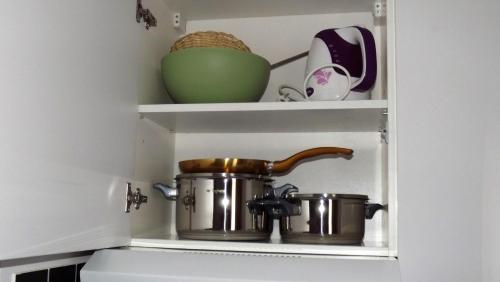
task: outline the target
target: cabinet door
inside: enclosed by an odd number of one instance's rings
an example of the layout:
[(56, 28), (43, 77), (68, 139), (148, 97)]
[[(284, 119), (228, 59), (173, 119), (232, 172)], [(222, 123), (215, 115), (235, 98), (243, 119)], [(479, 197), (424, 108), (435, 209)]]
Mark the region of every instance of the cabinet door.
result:
[(125, 183), (133, 176), (134, 151), (137, 111), (139, 37), (144, 28), (135, 21), (135, 0), (20, 0), (6, 2), (0, 24), (1, 51), (0, 56), (0, 92), (2, 98), (0, 116), (0, 225), (0, 260), (14, 258), (110, 247), (127, 244), (130, 240), (129, 216), (124, 212)]

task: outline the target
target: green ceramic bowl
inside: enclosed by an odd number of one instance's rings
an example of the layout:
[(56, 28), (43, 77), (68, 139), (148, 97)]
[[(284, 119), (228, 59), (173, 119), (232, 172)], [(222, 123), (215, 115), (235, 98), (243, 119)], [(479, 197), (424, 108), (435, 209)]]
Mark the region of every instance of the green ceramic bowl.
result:
[(257, 102), (263, 95), (269, 81), (270, 65), (266, 59), (251, 53), (228, 48), (189, 48), (170, 53), (163, 58), (161, 67), (163, 80), (169, 94), (176, 103), (218, 103), (241, 102)]

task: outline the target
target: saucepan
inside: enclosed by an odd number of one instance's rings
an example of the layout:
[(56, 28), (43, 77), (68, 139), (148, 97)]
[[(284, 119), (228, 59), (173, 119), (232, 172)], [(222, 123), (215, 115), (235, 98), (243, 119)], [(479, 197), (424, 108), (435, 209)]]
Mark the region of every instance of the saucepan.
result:
[(368, 195), (350, 194), (333, 194), (329, 193), (307, 194), (290, 193), (284, 196), (289, 203), (295, 205), (295, 212), (286, 214), (280, 217), (280, 233), (283, 242), (290, 243), (335, 244), (361, 244), (365, 233), (365, 219), (371, 219), (378, 210), (384, 209), (383, 205), (376, 203), (368, 203)]
[[(289, 185), (274, 187), (271, 175), (282, 174), (290, 170), (300, 161), (323, 155), (339, 155), (347, 157), (354, 153), (351, 149), (332, 147), (321, 147), (303, 151), (281, 161), (272, 161), (234, 158), (204, 159), (181, 161), (179, 165), (181, 172), (176, 178), (176, 187), (158, 183), (153, 186), (162, 192), (167, 199), (176, 201), (176, 227), (178, 236), (183, 239), (214, 240), (234, 240), (238, 241), (257, 240), (268, 240), (272, 231), (272, 221), (280, 212), (284, 215), (295, 214), (294, 207), (287, 202), (280, 200), (286, 198), (288, 194), (299, 191), (295, 186)], [(267, 206), (276, 205), (271, 208), (258, 208), (261, 202)]]

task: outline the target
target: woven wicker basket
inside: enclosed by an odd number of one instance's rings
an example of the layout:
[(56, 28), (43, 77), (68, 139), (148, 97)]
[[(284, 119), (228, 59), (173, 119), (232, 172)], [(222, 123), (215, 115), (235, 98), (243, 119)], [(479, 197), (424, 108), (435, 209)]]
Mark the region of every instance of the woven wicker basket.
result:
[(234, 36), (223, 32), (206, 31), (204, 32), (197, 32), (189, 34), (179, 39), (174, 43), (170, 49), (170, 52), (173, 52), (182, 49), (197, 47), (218, 47), (231, 48), (239, 50), (246, 52), (251, 52), (248, 46)]

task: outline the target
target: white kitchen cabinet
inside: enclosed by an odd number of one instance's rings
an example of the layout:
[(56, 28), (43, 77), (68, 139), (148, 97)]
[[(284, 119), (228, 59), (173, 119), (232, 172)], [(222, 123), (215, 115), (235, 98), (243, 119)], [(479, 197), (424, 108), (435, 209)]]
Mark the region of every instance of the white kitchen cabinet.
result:
[[(289, 2), (285, 1), (264, 1), (250, 4), (243, 1), (213, 1), (210, 8), (196, 1), (168, 1), (168, 5), (178, 12), (185, 21), (179, 28), (188, 32), (215, 30), (230, 33), (243, 40), (254, 52), (263, 56), (272, 62), (307, 50), (314, 34), (322, 29), (337, 26), (362, 25), (371, 30), (376, 38), (379, 65), (377, 82), (371, 94), (372, 100), (358, 101), (307, 102), (283, 103), (275, 102), (277, 98), (277, 88), (281, 82), (298, 85), (303, 78), (305, 60), (300, 60), (280, 69), (273, 70), (268, 88), (261, 103), (221, 104), (159, 104), (153, 100), (141, 99), (146, 102), (138, 107), (141, 117), (165, 128), (172, 137), (168, 147), (172, 152), (174, 164), (170, 178), (178, 173), (177, 162), (185, 159), (236, 156), (243, 158), (280, 159), (306, 148), (332, 145), (354, 148), (355, 156), (351, 161), (333, 160), (324, 160), (302, 164), (287, 176), (276, 179), (278, 183), (292, 182), (303, 192), (329, 192), (367, 194), (373, 201), (388, 204), (388, 211), (378, 214), (373, 221), (368, 221), (364, 246), (312, 246), (288, 244), (279, 244), (279, 234), (274, 234), (272, 243), (238, 243), (179, 240), (175, 237), (174, 204), (166, 202), (165, 226), (134, 233), (131, 246), (140, 247), (278, 253), (376, 256), (393, 257), (397, 256), (397, 221), (395, 176), (395, 104), (393, 58), (392, 16), (382, 19), (374, 18), (372, 13), (373, 3), (367, 0), (338, 6), (324, 1), (314, 1), (314, 6), (302, 1)], [(392, 139), (387, 145), (381, 137), (380, 129), (388, 129)], [(144, 147), (152, 147), (147, 145), (149, 138), (144, 138)], [(276, 7), (287, 6), (284, 10)], [(393, 12), (389, 6), (389, 16)]]
[[(451, 204), (446, 204), (445, 219), (438, 222), (432, 221), (444, 204), (440, 201), (420, 202), (434, 193), (432, 180), (443, 185), (450, 184), (423, 167), (439, 168), (438, 149), (430, 148), (428, 137), (439, 136), (441, 140), (461, 138), (469, 142), (451, 122), (442, 131), (433, 116), (445, 120), (452, 110), (430, 105), (446, 105), (447, 92), (437, 98), (426, 96), (442, 81), (421, 85), (419, 79), (430, 70), (424, 68), (414, 69), (420, 60), (412, 56), (421, 51), (406, 30), (416, 31), (418, 19), (409, 11), (426, 9), (415, 5), (387, 0), (387, 18), (375, 20), (372, 15), (373, 1), (297, 1), (276, 0), (272, 1), (163, 1), (144, 0), (144, 6), (151, 9), (157, 18), (159, 26), (148, 31), (135, 22), (135, 1), (26, 0), (10, 2), (9, 12), (0, 17), (2, 47), (0, 75), (0, 91), (4, 99), (1, 114), (2, 131), (0, 147), (2, 157), (0, 175), (3, 182), (1, 205), (0, 260), (122, 246), (168, 249), (265, 253), (269, 254), (347, 256), (367, 260), (378, 257), (402, 263), (402, 275), (409, 281), (427, 274), (415, 265), (438, 271), (432, 263), (434, 255), (463, 267), (470, 258), (449, 255), (452, 244), (461, 241), (438, 226), (450, 226)], [(179, 160), (219, 156), (235, 156), (247, 158), (279, 159), (306, 148), (326, 145), (353, 147), (356, 157), (349, 161), (327, 159), (302, 165), (277, 182), (292, 182), (306, 192), (323, 189), (333, 192), (350, 192), (368, 195), (374, 201), (388, 204), (388, 209), (367, 223), (365, 246), (328, 246), (280, 244), (275, 233), (272, 243), (240, 243), (176, 240), (172, 203), (166, 202), (158, 192), (151, 189), (151, 184), (158, 181), (171, 182), (178, 171), (176, 165)], [(274, 72), (264, 99), (265, 103), (180, 105), (170, 104), (160, 81), (159, 62), (173, 41), (185, 32), (212, 29), (230, 32), (244, 40), (254, 51), (273, 62), (307, 49), (314, 32), (324, 27), (343, 26), (361, 24), (375, 32), (379, 54), (379, 79), (369, 101), (298, 103), (274, 103), (277, 85), (282, 82), (295, 83), (303, 76), (303, 60)], [(126, 183), (131, 182), (149, 197), (147, 204), (129, 214), (123, 212)], [(445, 177), (456, 179), (451, 184), (460, 188), (452, 197), (436, 189), (438, 195), (463, 202), (465, 176), (452, 173), (467, 170), (453, 169), (459, 159), (445, 158)], [(426, 240), (418, 232), (429, 225), (451, 238), (446, 250), (439, 251), (444, 239)], [(423, 27), (433, 26), (453, 3), (427, 5), (435, 7), (432, 20)], [(434, 155), (429, 164), (424, 159), (425, 152), (412, 147), (415, 141)], [(182, 23), (179, 29), (172, 27), (173, 12), (181, 12)], [(452, 88), (463, 95), (452, 105), (458, 109), (464, 109), (464, 90)], [(469, 129), (479, 122), (464, 117), (458, 123)], [(398, 21), (399, 50), (395, 50), (396, 14)], [(396, 53), (398, 57), (398, 103), (396, 103)], [(388, 145), (381, 138), (380, 127), (388, 130)], [(464, 230), (460, 235), (473, 240), (475, 232)], [(459, 146), (450, 145), (444, 152), (450, 153)], [(446, 55), (443, 60), (452, 61), (455, 53)], [(405, 146), (396, 146), (401, 135)], [(438, 71), (445, 73), (451, 68), (441, 67)], [(426, 90), (423, 95), (417, 89), (422, 86)], [(396, 113), (404, 119), (396, 123)], [(465, 245), (465, 254), (473, 253)], [(428, 35), (423, 33), (417, 33), (421, 39)]]
[[(14, 201), (5, 201), (1, 208), (3, 215), (15, 210), (4, 221), (11, 231), (2, 233), (0, 260), (128, 245), (194, 249), (393, 257), (397, 255), (396, 235), (395, 138), (387, 145), (381, 138), (380, 129), (394, 130), (394, 71), (390, 68), (393, 62), (392, 35), (392, 5), (390, 1), (387, 21), (373, 18), (371, 1), (357, 1), (339, 6), (323, 1), (306, 2), (264, 1), (260, 3), (212, 1), (210, 10), (198, 1), (144, 1), (144, 5), (158, 17), (159, 26), (146, 31), (134, 18), (135, 2), (51, 1), (20, 1), (13, 4), (16, 11), (25, 11), (19, 19), (12, 16), (3, 19), (5, 47), (2, 77), (12, 83), (2, 83), (2, 93), (11, 93), (6, 100), (14, 106), (4, 110), (3, 152), (2, 173), (7, 192)], [(367, 226), (365, 246), (313, 246), (273, 243), (232, 243), (176, 240), (172, 204), (163, 200), (158, 192), (151, 190), (151, 183), (158, 181), (171, 182), (177, 171), (176, 163), (181, 159), (232, 155), (249, 158), (280, 159), (307, 147), (330, 146), (354, 147), (356, 157), (352, 161), (326, 160), (305, 164), (277, 182), (293, 182), (305, 192), (367, 193), (372, 200), (388, 205), (388, 211), (380, 212)], [(283, 76), (297, 84), (302, 78), (304, 60), (295, 63), (287, 70), (274, 74), (262, 103), (178, 105), (168, 103), (158, 71), (160, 59), (180, 34), (201, 29), (215, 29), (232, 33), (241, 38), (256, 52), (272, 61), (307, 49), (313, 35), (323, 28), (360, 24), (372, 30), (377, 40), (379, 67), (377, 83), (372, 93), (372, 100), (362, 101), (278, 103), (274, 91)], [(128, 181), (148, 196), (149, 202), (130, 215), (123, 212)], [(266, 38), (282, 29), (284, 23), (303, 26), (281, 34), (282, 39), (272, 46)], [(171, 21), (174, 12), (180, 12), (183, 21), (180, 28), (174, 28)], [(248, 28), (262, 31), (247, 33)]]

